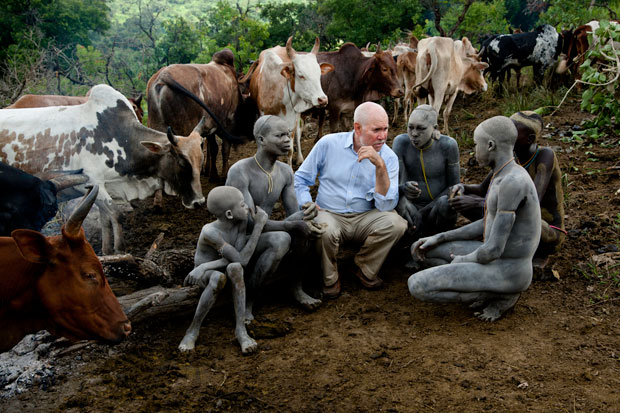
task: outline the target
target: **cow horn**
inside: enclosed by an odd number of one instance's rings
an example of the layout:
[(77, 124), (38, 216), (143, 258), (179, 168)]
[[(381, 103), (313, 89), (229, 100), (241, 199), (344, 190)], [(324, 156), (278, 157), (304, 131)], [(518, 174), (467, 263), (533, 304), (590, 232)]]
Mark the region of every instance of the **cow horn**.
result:
[(375, 53), (378, 54), (382, 53), (381, 52), (381, 46), (380, 41), (377, 45), (377, 49)]
[(64, 227), (64, 232), (71, 236), (76, 236), (79, 234), (81, 226), (83, 221), (87, 215), (96, 199), (98, 193), (99, 187), (96, 183), (83, 198), (79, 205), (78, 205), (69, 218)]
[(168, 125), (167, 131), (167, 135), (168, 139), (173, 146), (177, 146), (177, 143), (178, 139), (175, 135), (171, 127), (169, 126)]
[(292, 45), (292, 40), (293, 36), (290, 36), (287, 41), (286, 46), (286, 51), (288, 56), (291, 60), (295, 58), (296, 52), (293, 50)]
[(203, 128), (204, 130), (204, 125), (206, 121), (206, 117), (204, 116), (203, 116), (200, 121), (195, 127), (193, 131), (197, 133), (202, 136)]
[(89, 177), (83, 174), (74, 174), (72, 175), (65, 175), (53, 178), (53, 179), (48, 180), (56, 187), (56, 191), (59, 192), (64, 189), (77, 185), (85, 184), (89, 179)]
[(314, 46), (313, 47), (311, 51), (312, 54), (316, 55), (319, 51), (320, 45), (320, 41), (318, 35), (315, 40)]

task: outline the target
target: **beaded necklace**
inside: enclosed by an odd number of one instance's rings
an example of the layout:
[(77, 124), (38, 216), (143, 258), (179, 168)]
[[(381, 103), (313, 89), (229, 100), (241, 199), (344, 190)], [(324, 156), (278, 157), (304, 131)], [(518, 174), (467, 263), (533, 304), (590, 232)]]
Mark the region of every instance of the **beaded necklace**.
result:
[(431, 192), (427, 179), (425, 171), (425, 167), (423, 157), (423, 152), (428, 149), (433, 145), (433, 140), (431, 137), (431, 141), (429, 145), (425, 148), (420, 149), (420, 159), (424, 180), (430, 197), (432, 201), (434, 198)]
[(484, 204), (483, 230), (483, 242), (485, 241), (486, 231), (486, 224), (487, 206), (486, 201), (489, 194), (490, 193), (493, 182), (497, 174), (503, 170), (509, 163), (515, 159), (514, 157), (510, 159), (495, 172), (492, 176), (487, 190), (487, 194), (485, 195)]
[(254, 158), (256, 163), (261, 170), (267, 175), (268, 179), (268, 193), (271, 193), (273, 190), (273, 179), (272, 174), (274, 170), (275, 166), (275, 163), (274, 166), (271, 172), (266, 171), (260, 164), (255, 155), (254, 154)]
[(527, 169), (534, 160), (538, 154), (539, 152), (539, 148), (537, 144), (536, 149), (536, 151), (535, 152), (525, 164), (521, 164), (519, 161), (519, 165), (526, 169)]

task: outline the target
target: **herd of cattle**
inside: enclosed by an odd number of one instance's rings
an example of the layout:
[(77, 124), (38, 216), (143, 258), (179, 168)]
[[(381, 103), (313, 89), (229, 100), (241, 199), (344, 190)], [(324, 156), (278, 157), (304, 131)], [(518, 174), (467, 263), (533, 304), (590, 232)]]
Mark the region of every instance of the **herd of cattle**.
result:
[[(468, 94), (488, 89), (483, 75), (488, 72), (492, 79), (503, 79), (508, 72), (532, 65), (538, 78), (561, 57), (557, 72), (570, 70), (574, 76), (588, 46), (588, 34), (598, 27), (598, 21), (560, 33), (547, 24), (527, 33), (487, 36), (478, 53), (469, 40), (433, 37), (398, 45), (392, 50), (363, 51), (350, 42), (333, 52), (319, 52), (319, 39), (309, 53), (294, 51), (291, 37), (285, 47), (277, 46), (263, 51), (243, 77), (235, 71), (232, 51), (224, 50), (215, 54), (210, 64), (178, 64), (164, 67), (152, 76), (147, 85), (148, 128), (142, 124), (141, 97), (130, 100), (108, 85), (95, 85), (85, 97), (46, 96), (26, 95), (0, 113), (0, 234), (0, 326), (11, 333), (11, 340), (0, 340), (0, 351), (6, 350), (16, 337), (41, 327), (77, 338), (104, 338), (116, 341), (131, 330), (126, 319), (118, 314), (118, 308), (110, 304), (110, 320), (97, 320), (98, 326), (85, 330), (67, 322), (72, 309), (62, 308), (66, 318), (55, 320), (59, 303), (40, 297), (37, 303), (23, 301), (29, 288), (44, 293), (51, 283), (56, 290), (61, 283), (80, 284), (66, 289), (97, 292), (82, 295), (84, 300), (107, 301), (109, 288), (95, 254), (78, 228), (93, 202), (98, 206), (101, 216), (103, 254), (123, 251), (123, 236), (117, 203), (146, 198), (164, 189), (168, 194), (179, 195), (185, 208), (195, 208), (205, 203), (199, 176), (203, 167), (217, 180), (215, 160), (218, 150), (216, 135), (222, 139), (223, 175), (227, 173), (229, 146), (252, 138), (253, 123), (259, 114), (272, 114), (286, 120), (297, 142), (297, 163), (304, 161), (299, 143), (304, 115), (318, 115), (320, 139), (327, 111), (332, 132), (339, 129), (342, 115), (350, 115), (358, 104), (388, 96), (395, 98), (395, 118), (403, 96), (405, 119), (415, 104), (427, 100), (438, 112), (445, 101), (444, 130), (447, 134), (449, 114), (459, 90)], [(33, 236), (57, 210), (57, 196), (68, 198), (84, 195), (93, 184), (96, 189), (86, 196), (77, 218), (72, 218), (58, 237)], [(15, 313), (31, 312), (21, 318), (24, 323), (15, 323)], [(26, 320), (43, 316), (44, 324)], [(66, 275), (58, 275), (58, 262)], [(210, 164), (206, 168), (203, 146)], [(44, 308), (53, 315), (40, 316)], [(76, 309), (87, 304), (78, 302)]]

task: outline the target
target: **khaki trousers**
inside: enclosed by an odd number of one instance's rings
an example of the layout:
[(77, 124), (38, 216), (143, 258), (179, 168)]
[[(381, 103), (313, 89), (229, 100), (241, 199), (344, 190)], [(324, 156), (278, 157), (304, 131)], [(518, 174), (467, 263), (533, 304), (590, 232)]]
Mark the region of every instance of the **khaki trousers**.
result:
[(328, 224), (325, 232), (317, 242), (317, 250), (322, 261), (323, 279), (326, 287), (335, 284), (339, 278), (336, 259), (340, 245), (346, 242), (353, 242), (362, 243), (362, 247), (356, 255), (354, 261), (366, 277), (371, 280), (376, 279), (379, 271), (392, 246), (401, 238), (407, 228), (407, 222), (394, 211), (381, 212), (376, 208), (363, 213), (347, 213), (343, 214), (320, 210), (315, 219), (319, 222)]

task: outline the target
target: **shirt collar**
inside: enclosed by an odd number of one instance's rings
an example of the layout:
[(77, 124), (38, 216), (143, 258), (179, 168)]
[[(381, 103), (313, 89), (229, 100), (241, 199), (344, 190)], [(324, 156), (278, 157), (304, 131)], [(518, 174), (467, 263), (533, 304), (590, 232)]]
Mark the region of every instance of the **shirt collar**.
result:
[(345, 138), (344, 148), (349, 148), (349, 147), (353, 148), (353, 139), (354, 131), (352, 131), (348, 133), (346, 139)]

